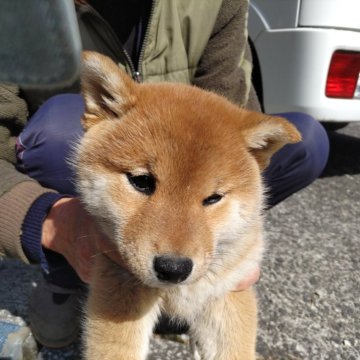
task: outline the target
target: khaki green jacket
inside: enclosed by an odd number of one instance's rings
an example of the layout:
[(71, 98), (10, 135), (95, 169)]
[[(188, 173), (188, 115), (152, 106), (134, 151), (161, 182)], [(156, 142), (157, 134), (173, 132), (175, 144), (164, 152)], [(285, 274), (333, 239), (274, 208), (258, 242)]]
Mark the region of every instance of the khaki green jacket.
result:
[[(132, 63), (109, 25), (88, 5), (77, 5), (78, 22), (84, 49), (97, 51), (109, 56), (135, 78), (145, 82), (160, 82), (164, 81), (188, 83), (221, 94), (240, 106), (256, 110), (260, 110), (256, 96), (251, 85), (251, 57), (247, 41), (247, 24), (248, 0), (154, 0), (138, 66)], [(15, 161), (14, 148), (15, 139), (27, 121), (25, 102), (20, 98), (16, 87), (0, 86), (0, 254), (21, 258), (27, 261), (20, 244), (21, 226), (28, 210), (35, 199), (45, 192), (52, 191), (44, 188), (34, 180), (16, 171), (13, 165)], [(22, 89), (21, 96), (27, 103), (30, 115), (48, 98), (58, 93), (80, 91), (78, 82), (68, 89), (58, 89), (51, 91)]]

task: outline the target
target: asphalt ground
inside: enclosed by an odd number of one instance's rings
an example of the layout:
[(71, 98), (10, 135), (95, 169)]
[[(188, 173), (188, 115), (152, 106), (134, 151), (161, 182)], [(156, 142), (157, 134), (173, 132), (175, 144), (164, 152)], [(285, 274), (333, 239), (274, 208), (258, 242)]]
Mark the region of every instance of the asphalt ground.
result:
[[(342, 130), (330, 134), (331, 152), (329, 162), (321, 178), (305, 189), (295, 194), (266, 213), (267, 250), (262, 269), (262, 276), (256, 287), (259, 300), (259, 326), (257, 350), (260, 358), (269, 360), (291, 359), (303, 359), (356, 360), (360, 359), (360, 123), (353, 123)], [(39, 274), (38, 267), (25, 265), (16, 260), (2, 259), (0, 263), (0, 310), (5, 309), (27, 321), (27, 299), (33, 283), (37, 281)], [(186, 347), (182, 342), (155, 337), (152, 343), (151, 360), (191, 359)], [(77, 346), (55, 352), (44, 349), (38, 358), (46, 360), (55, 359), (63, 360), (79, 359)]]

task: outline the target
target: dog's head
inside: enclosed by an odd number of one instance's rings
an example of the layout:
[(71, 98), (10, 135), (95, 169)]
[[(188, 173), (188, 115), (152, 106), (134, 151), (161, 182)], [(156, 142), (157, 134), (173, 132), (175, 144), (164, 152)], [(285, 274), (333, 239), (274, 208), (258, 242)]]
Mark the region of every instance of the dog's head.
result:
[(267, 165), (272, 154), (285, 144), (300, 141), (300, 136), (296, 129), (284, 119), (242, 110), (222, 97), (191, 86), (167, 83), (155, 84), (137, 84), (107, 57), (93, 53), (85, 53), (82, 77), (82, 85), (86, 108), (82, 121), (86, 131), (77, 152), (78, 189), (89, 211), (98, 219), (107, 235), (116, 243), (128, 270), (144, 283), (153, 287), (161, 287), (176, 283), (190, 283), (209, 273), (228, 271), (261, 247), (261, 214), (263, 199), (261, 172)]

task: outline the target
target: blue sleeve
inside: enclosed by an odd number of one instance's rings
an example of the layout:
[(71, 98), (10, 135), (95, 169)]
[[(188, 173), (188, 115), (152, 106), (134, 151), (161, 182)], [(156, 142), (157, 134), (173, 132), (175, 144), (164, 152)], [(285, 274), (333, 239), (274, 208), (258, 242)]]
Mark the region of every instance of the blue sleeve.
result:
[(50, 192), (42, 194), (39, 198), (37, 198), (30, 208), (26, 216), (22, 225), (21, 244), (25, 254), (30, 261), (34, 263), (39, 263), (44, 271), (47, 272), (49, 268), (48, 263), (41, 244), (42, 228), (43, 223), (49, 211), (54, 203), (65, 196), (57, 193)]

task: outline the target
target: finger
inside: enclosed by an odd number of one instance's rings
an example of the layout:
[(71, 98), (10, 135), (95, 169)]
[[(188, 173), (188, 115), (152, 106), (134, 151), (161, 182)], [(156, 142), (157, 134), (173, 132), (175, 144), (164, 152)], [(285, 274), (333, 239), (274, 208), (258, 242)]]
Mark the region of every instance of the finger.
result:
[(73, 253), (71, 256), (66, 257), (67, 260), (71, 266), (75, 271), (81, 280), (86, 283), (89, 283), (91, 279), (91, 271), (92, 265), (88, 257), (85, 258), (78, 254), (79, 256), (75, 258)]
[(83, 282), (89, 284), (91, 280), (91, 274), (90, 267), (87, 265), (79, 267), (76, 269), (75, 269), (78, 275)]
[(98, 241), (99, 251), (103, 254), (107, 256), (109, 258), (114, 262), (118, 264), (122, 267), (125, 267), (125, 263), (121, 256), (117, 247), (117, 246), (104, 236), (105, 237), (101, 237)]
[(91, 282), (91, 277), (88, 273), (87, 275), (84, 275), (80, 276), (80, 278), (82, 281), (83, 282), (86, 284), (90, 284)]
[(260, 276), (260, 267), (258, 266), (248, 274), (243, 280), (238, 283), (235, 289), (232, 290), (236, 292), (239, 291), (243, 291), (247, 289), (257, 282), (259, 280)]

